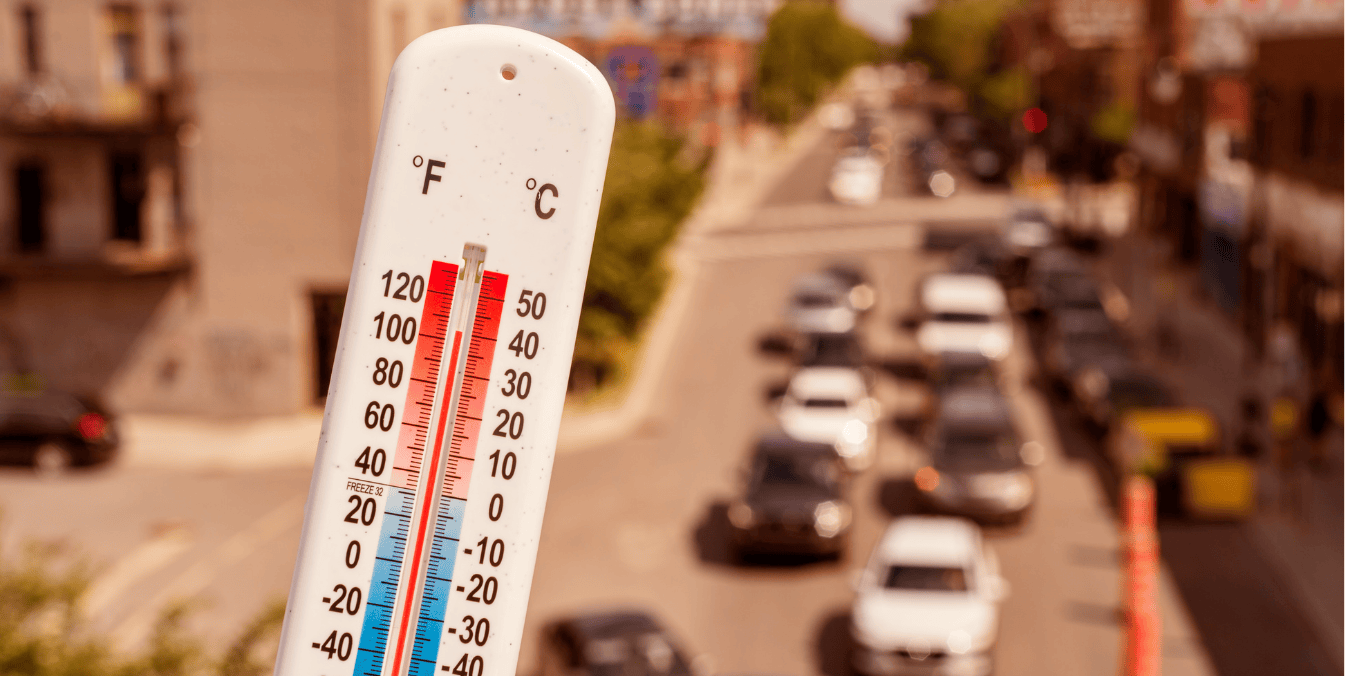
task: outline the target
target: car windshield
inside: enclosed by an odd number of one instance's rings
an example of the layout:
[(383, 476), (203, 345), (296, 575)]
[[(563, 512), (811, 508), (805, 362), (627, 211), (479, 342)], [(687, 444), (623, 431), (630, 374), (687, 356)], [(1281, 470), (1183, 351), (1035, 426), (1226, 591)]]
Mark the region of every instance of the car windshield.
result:
[(836, 300), (833, 296), (817, 293), (801, 293), (796, 296), (796, 304), (805, 308), (824, 308), (831, 307), (837, 304)]
[(837, 398), (809, 398), (802, 401), (804, 408), (823, 409), (843, 409), (848, 407), (848, 403), (846, 400)]
[(888, 568), (884, 582), (884, 588), (912, 591), (926, 591), (959, 592), (967, 591), (968, 587), (964, 569), (957, 567), (905, 565), (893, 565)]
[(974, 386), (995, 386), (996, 382), (993, 372), (987, 365), (952, 365), (942, 368), (937, 377), (937, 384), (941, 387)]
[(1013, 434), (1002, 430), (951, 430), (946, 433), (934, 453), (936, 464), (945, 467), (971, 467), (983, 469), (992, 469), (1016, 466), (1020, 461), (1017, 442)]
[(1173, 397), (1165, 388), (1155, 381), (1145, 378), (1116, 379), (1110, 385), (1109, 399), (1119, 408), (1151, 407), (1168, 406), (1173, 404)]
[(762, 485), (816, 485), (826, 487), (834, 485), (839, 477), (839, 471), (834, 458), (823, 455), (799, 454), (768, 454), (760, 457), (754, 472), (754, 483)]
[(863, 360), (859, 345), (850, 338), (819, 337), (810, 342), (805, 352), (804, 365), (853, 367), (859, 365)]
[(939, 322), (956, 323), (989, 323), (993, 320), (989, 315), (978, 313), (948, 312), (941, 312), (934, 315), (934, 320)]
[(634, 674), (643, 674), (649, 676), (687, 676), (689, 670), (683, 657), (661, 634), (653, 633), (644, 635), (593, 639), (586, 643), (583, 649), (585, 660), (591, 667), (590, 672), (596, 676), (622, 676)]

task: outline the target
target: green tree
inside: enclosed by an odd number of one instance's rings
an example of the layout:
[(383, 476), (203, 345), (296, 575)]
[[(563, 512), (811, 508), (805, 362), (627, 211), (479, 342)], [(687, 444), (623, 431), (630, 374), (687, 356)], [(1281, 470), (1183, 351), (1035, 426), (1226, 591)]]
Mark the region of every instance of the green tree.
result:
[(591, 365), (604, 374), (615, 370), (662, 296), (668, 277), (663, 255), (703, 190), (708, 154), (692, 162), (685, 140), (669, 133), (655, 123), (620, 122), (615, 130), (584, 298), (574, 358), (576, 363)]
[(201, 676), (212, 673), (221, 676), (263, 676), (270, 672), (285, 603), (273, 603), (246, 627), (223, 658), (217, 661), (208, 657), (198, 641), (187, 633), (183, 625), (196, 603), (192, 600), (175, 603), (161, 615), (145, 650), (131, 656), (114, 654), (103, 637), (90, 633), (80, 617), (80, 600), (88, 589), (91, 568), (76, 562), (56, 545), (28, 544), (14, 560), (0, 558), (0, 676)]
[(923, 62), (930, 68), (933, 76), (951, 83), (963, 90), (974, 104), (975, 112), (997, 120), (1006, 121), (1034, 103), (1032, 78), (1022, 67), (1001, 68), (995, 49), (1001, 28), (1010, 14), (1024, 4), (1023, 0), (939, 0), (931, 11), (912, 20), (910, 36), (901, 51), (903, 58)]
[(813, 0), (789, 0), (769, 18), (766, 35), (761, 45), (756, 80), (757, 105), (769, 121), (782, 125), (794, 122), (806, 115), (825, 92), (855, 66), (879, 59), (879, 47), (869, 36), (841, 19), (834, 4)]

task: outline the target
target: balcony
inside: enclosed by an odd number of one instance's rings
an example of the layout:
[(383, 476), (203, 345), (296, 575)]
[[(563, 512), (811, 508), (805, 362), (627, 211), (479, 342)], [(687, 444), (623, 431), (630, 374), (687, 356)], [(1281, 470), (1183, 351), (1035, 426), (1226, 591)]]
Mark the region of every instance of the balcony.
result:
[(190, 117), (187, 104), (189, 83), (181, 78), (154, 84), (137, 84), (101, 87), (97, 93), (71, 87), (60, 78), (49, 74), (40, 74), (16, 83), (0, 85), (0, 136), (14, 138), (144, 139), (173, 136)]

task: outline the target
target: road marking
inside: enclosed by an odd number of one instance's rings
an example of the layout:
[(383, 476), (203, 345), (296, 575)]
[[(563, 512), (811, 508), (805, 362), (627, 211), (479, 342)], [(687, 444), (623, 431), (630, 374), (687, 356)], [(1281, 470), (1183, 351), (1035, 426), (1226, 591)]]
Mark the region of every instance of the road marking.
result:
[(288, 528), (299, 524), (303, 516), (305, 496), (295, 496), (262, 516), (232, 536), (163, 587), (110, 632), (111, 644), (123, 650), (130, 650), (140, 645), (149, 637), (154, 624), (163, 608), (175, 601), (191, 597), (202, 592), (221, 571), (227, 569), (256, 550), (270, 539), (282, 533)]
[(168, 529), (138, 547), (121, 559), (93, 582), (80, 601), (80, 609), (85, 617), (90, 618), (96, 616), (136, 582), (175, 561), (191, 547), (193, 538), (188, 528), (180, 525)]

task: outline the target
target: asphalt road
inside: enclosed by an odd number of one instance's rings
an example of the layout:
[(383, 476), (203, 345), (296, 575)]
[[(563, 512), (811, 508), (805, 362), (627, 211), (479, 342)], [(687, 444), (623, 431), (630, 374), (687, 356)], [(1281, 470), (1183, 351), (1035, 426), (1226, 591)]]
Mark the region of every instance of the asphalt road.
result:
[[(918, 232), (986, 214), (997, 195), (958, 196), (940, 205), (900, 200), (870, 216), (869, 230), (840, 230), (838, 212), (822, 204), (834, 140), (826, 139), (777, 188), (762, 213), (780, 214), (797, 205), (820, 208), (791, 231), (777, 232), (748, 224), (708, 235), (691, 308), (664, 372), (652, 416), (631, 439), (559, 457), (554, 470), (519, 672), (533, 673), (541, 623), (580, 610), (626, 605), (647, 608), (665, 621), (693, 654), (703, 655), (718, 674), (844, 675), (850, 581), (889, 519), (907, 510), (904, 479), (917, 462), (906, 419), (921, 394), (910, 365), (914, 346), (898, 325), (921, 275), (945, 266), (945, 252), (925, 250)], [(32, 538), (66, 542), (68, 551), (97, 565), (95, 589), (85, 601), (95, 629), (131, 646), (143, 640), (158, 610), (179, 597), (202, 599), (190, 625), (217, 651), (253, 616), (287, 592), (310, 474), (308, 469), (200, 472), (112, 467), (41, 481), (22, 469), (0, 471), (3, 556)], [(877, 395), (900, 424), (884, 426), (878, 462), (851, 484), (856, 516), (848, 553), (840, 562), (774, 560), (734, 566), (728, 555), (720, 507), (735, 494), (739, 471), (753, 438), (772, 421), (768, 398), (788, 377), (790, 366), (782, 357), (760, 351), (761, 338), (778, 327), (778, 313), (793, 278), (844, 255), (863, 261), (880, 289), (879, 306), (865, 322), (866, 345), (880, 372)], [(1116, 672), (1119, 657), (1117, 537), (1109, 505), (1097, 477), (1095, 461), (1028, 381), (1027, 339), (1010, 362), (1006, 386), (1024, 433), (1049, 448), (1049, 458), (1038, 470), (1039, 501), (1025, 528), (990, 533), (1012, 591), (1003, 608), (996, 666), (1002, 674), (1106, 674)], [(1167, 578), (1164, 674), (1212, 674), (1204, 649), (1235, 647), (1198, 638)], [(1221, 602), (1195, 592), (1206, 569), (1182, 575), (1184, 599), (1217, 610), (1244, 604), (1247, 597)], [(1237, 583), (1236, 590), (1270, 606), (1281, 605), (1280, 590)], [(1230, 639), (1281, 656), (1287, 647), (1240, 633)], [(885, 196), (906, 196), (905, 172), (893, 169)], [(1224, 657), (1211, 659), (1226, 675), (1250, 673)], [(1232, 616), (1227, 631), (1256, 631)], [(929, 210), (925, 224), (916, 222), (914, 208)], [(1166, 533), (1167, 558), (1175, 533)]]

